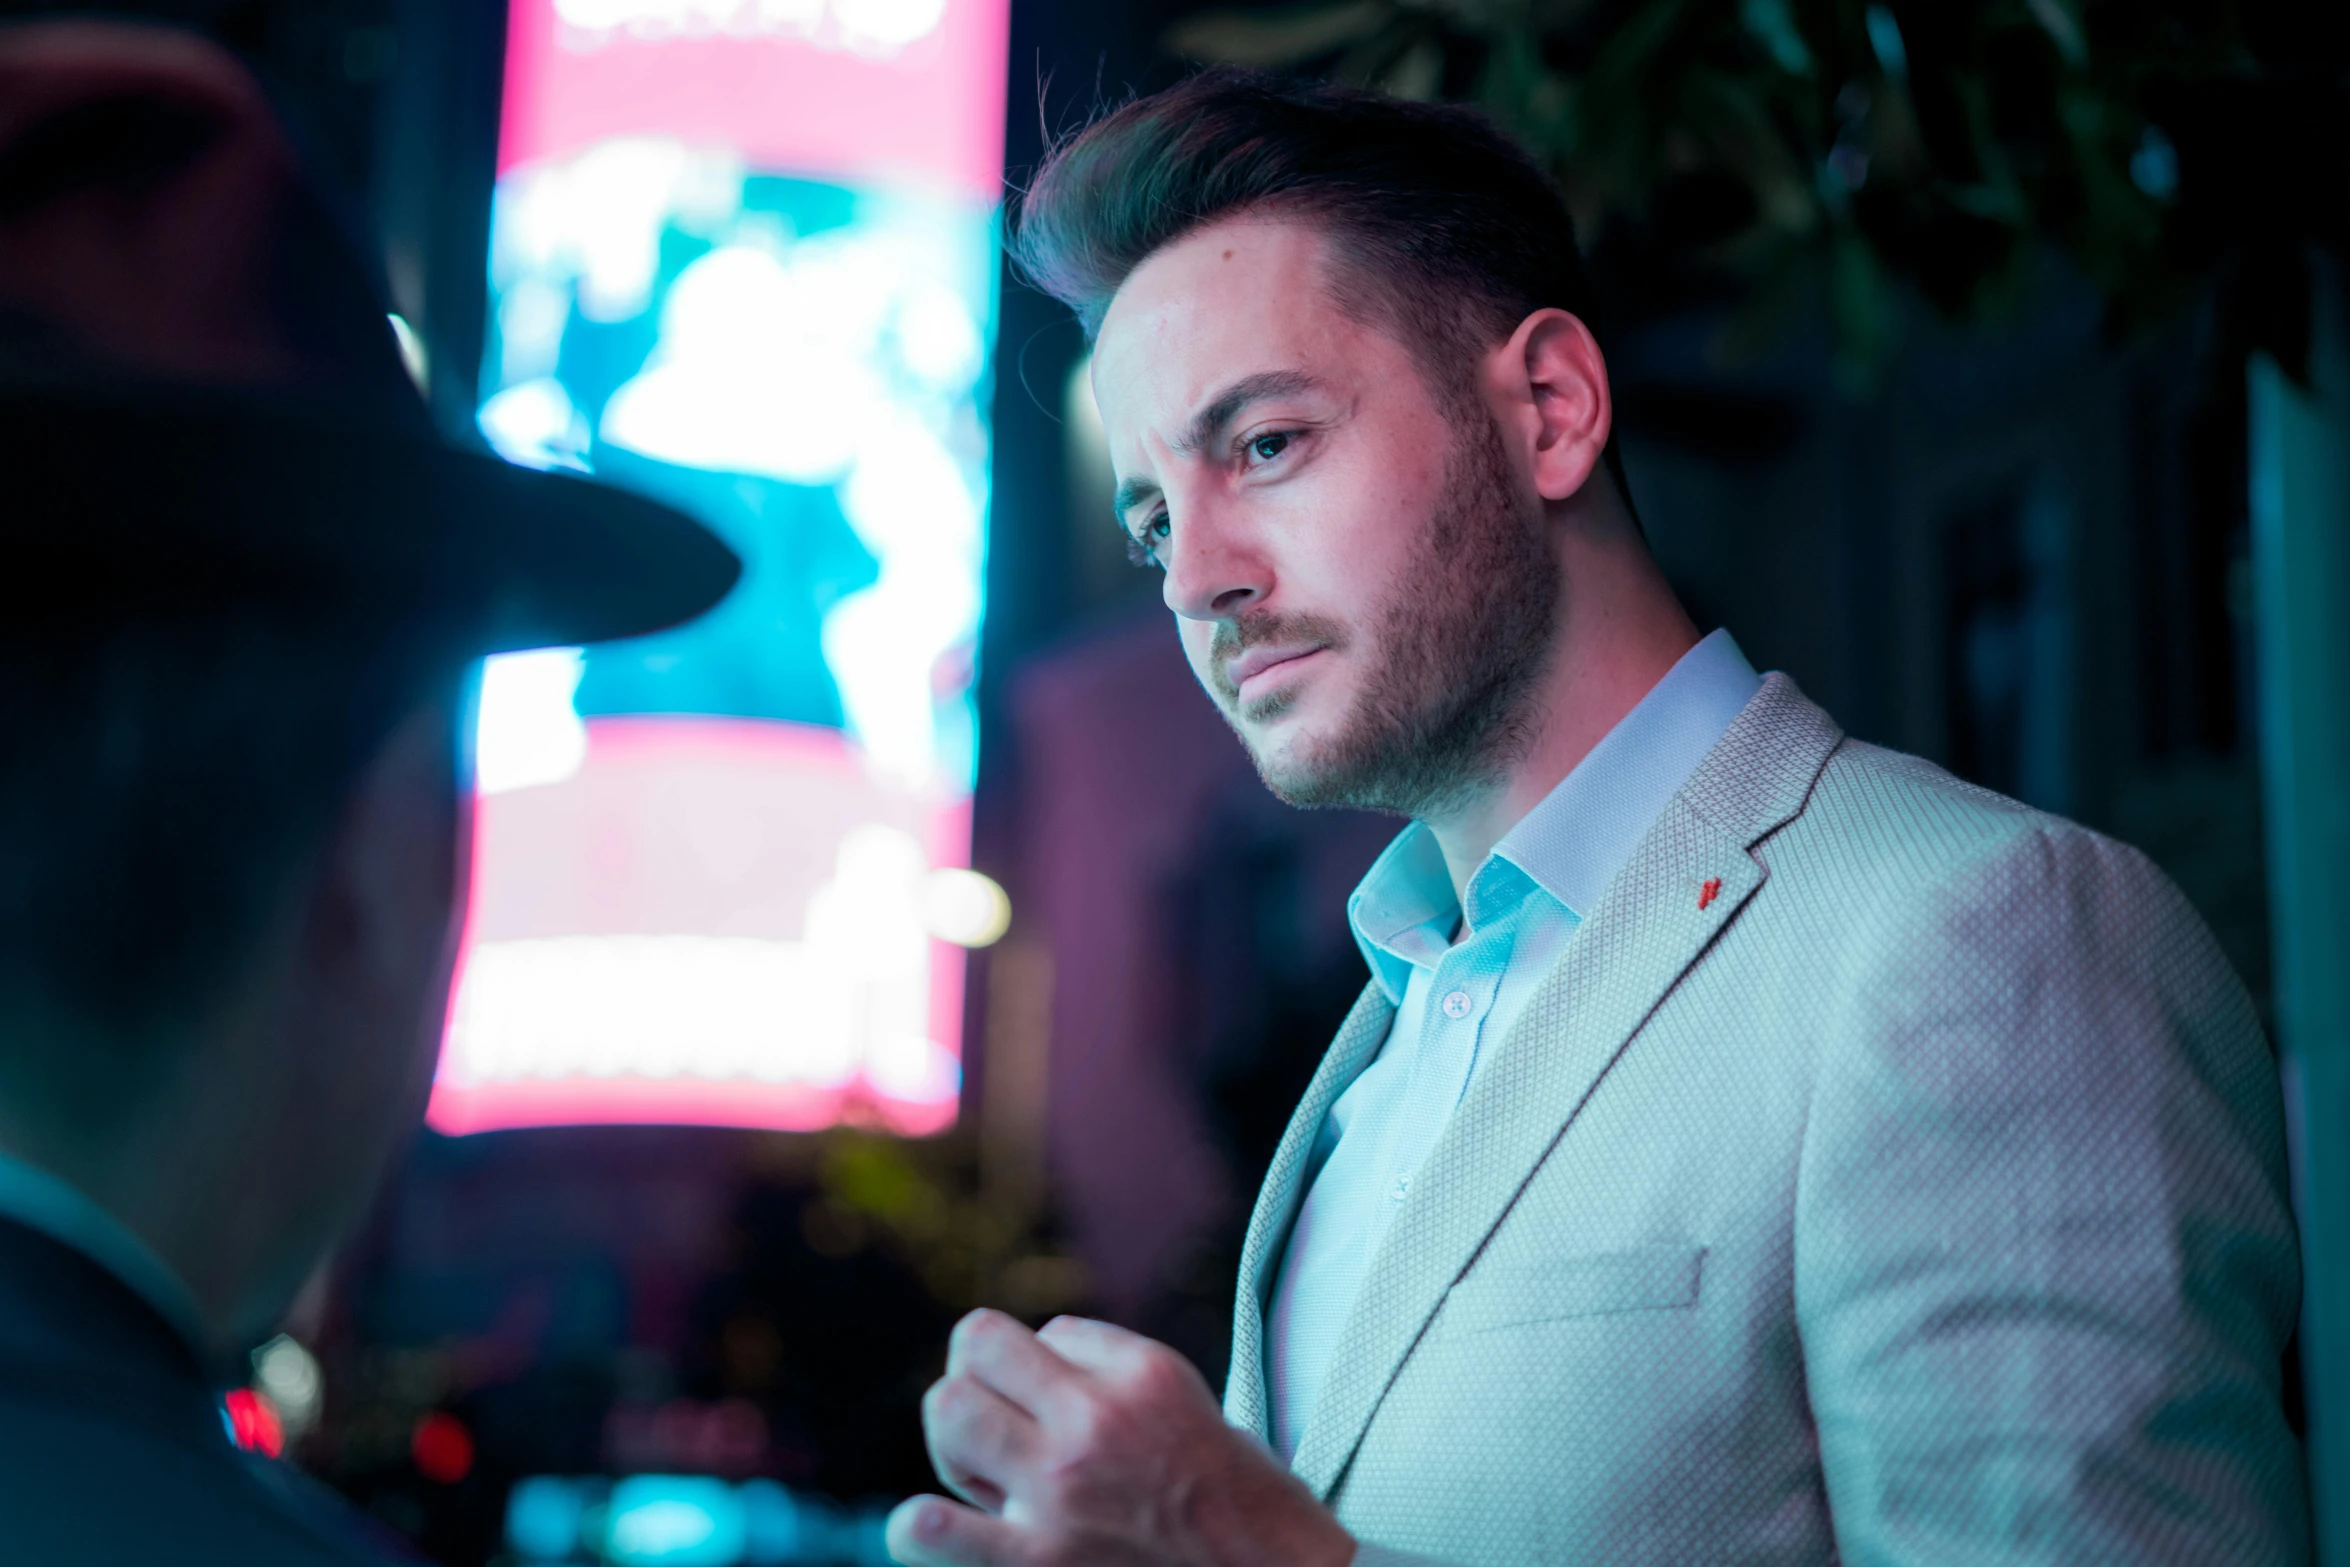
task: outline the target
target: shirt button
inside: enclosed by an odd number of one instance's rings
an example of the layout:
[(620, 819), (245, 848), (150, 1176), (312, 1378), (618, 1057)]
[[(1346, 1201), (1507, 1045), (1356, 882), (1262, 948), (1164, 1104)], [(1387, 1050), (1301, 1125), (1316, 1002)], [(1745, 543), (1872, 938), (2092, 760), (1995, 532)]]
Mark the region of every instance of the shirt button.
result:
[(1408, 1173), (1399, 1176), (1391, 1189), (1391, 1201), (1400, 1203), (1407, 1198), (1412, 1178)]
[(1473, 1008), (1473, 1000), (1466, 991), (1456, 990), (1443, 997), (1440, 1003), (1443, 1012), (1449, 1017), (1456, 1020), (1466, 1017)]

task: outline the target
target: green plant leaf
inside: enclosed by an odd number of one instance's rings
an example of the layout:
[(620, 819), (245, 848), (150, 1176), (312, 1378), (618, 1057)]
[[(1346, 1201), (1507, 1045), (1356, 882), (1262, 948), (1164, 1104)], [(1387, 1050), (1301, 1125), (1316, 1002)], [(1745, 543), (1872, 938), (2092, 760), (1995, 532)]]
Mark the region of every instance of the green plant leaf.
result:
[(1740, 337), (1785, 317), (1799, 276), (1807, 303), (1824, 291), (1840, 364), (1864, 381), (1893, 346), (1912, 295), (1959, 320), (1994, 320), (2027, 298), (2053, 250), (2104, 293), (2111, 321), (2150, 320), (2210, 287), (2242, 270), (2248, 257), (2350, 234), (2350, 185), (2326, 184), (2303, 202), (2267, 204), (2255, 218), (2205, 173), (2166, 203), (2131, 176), (2149, 124), (2160, 124), (2191, 171), (2242, 161), (2246, 95), (2326, 78), (2330, 97), (2278, 141), (2308, 156), (2350, 132), (2344, 58), (2279, 58), (2234, 0), (2003, 0), (1940, 8), (1925, 0), (1336, 0), (1242, 13), (1225, 7), (1179, 23), (1168, 40), (1193, 58), (1315, 69), (1415, 97), (1461, 89), (1528, 145), (1559, 182), (1601, 273), (1620, 265), (1619, 283), (1647, 309), (1742, 298)]
[(2032, 15), (2056, 46), (2060, 55), (2068, 65), (2079, 67), (2086, 64), (2088, 52), (2085, 32), (2071, 0), (2025, 0)]
[(1326, 56), (1365, 40), (1394, 19), (1399, 7), (1390, 0), (1343, 0), (1334, 4), (1319, 4), (1268, 12), (1218, 11), (1179, 21), (1165, 35), (1166, 46), (1174, 53), (1198, 61), (1260, 67), (1289, 66)]
[(1376, 84), (1384, 91), (1402, 98), (1425, 101), (1438, 97), (1445, 62), (1443, 50), (1434, 39), (1423, 37), (1404, 49), (1376, 79)]
[(1816, 60), (1796, 24), (1787, 0), (1740, 0), (1740, 19), (1746, 30), (1762, 43), (1779, 66), (1791, 75), (1809, 76), (1815, 73)]
[(1391, 84), (1390, 77), (1413, 51), (1423, 45), (1433, 52), (1432, 73), (1442, 72), (1443, 48), (1432, 36), (1432, 23), (1423, 15), (1399, 11), (1372, 34), (1339, 52), (1328, 73), (1336, 80), (1364, 86), (1370, 86), (1406, 97), (1434, 97), (1441, 79), (1427, 80), (1423, 91), (1408, 90), (1414, 85), (1408, 77), (1400, 84)]

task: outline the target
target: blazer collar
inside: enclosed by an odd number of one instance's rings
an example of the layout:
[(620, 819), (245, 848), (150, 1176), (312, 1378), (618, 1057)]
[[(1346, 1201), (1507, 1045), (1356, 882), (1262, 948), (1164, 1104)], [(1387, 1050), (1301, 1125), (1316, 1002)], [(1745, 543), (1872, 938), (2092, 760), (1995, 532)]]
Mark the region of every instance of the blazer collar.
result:
[(151, 1304), (100, 1263), (42, 1231), (0, 1215), (0, 1375), (14, 1392), (63, 1390), (68, 1401), (85, 1405), (129, 1403), (174, 1427), (183, 1438), (224, 1442), (218, 1409), (211, 1405), (204, 1368), (184, 1338)]
[[(1528, 881), (1580, 920), (1587, 916), (1670, 798), (1685, 784), (1757, 693), (1762, 682), (1726, 629), (1716, 629), (1688, 651), (1550, 792), (1509, 829), (1468, 883), (1466, 915), (1478, 927), (1500, 912), (1492, 904), (1514, 905)], [(1433, 968), (1465, 913), (1434, 837), (1423, 822), (1414, 821), (1379, 856), (1348, 900), (1347, 915), (1359, 948), (1389, 999), (1400, 1006), (1415, 964)]]
[(1264, 1310), (1269, 1282), (1303, 1194), (1305, 1166), (1325, 1117), (1336, 1100), (1376, 1055), (1392, 1025), (1396, 1008), (1375, 980), (1366, 985), (1326, 1053), (1287, 1126), (1262, 1185), (1247, 1230), (1238, 1272), (1233, 1347), (1225, 1397), (1227, 1421), (1269, 1441), (1268, 1389), (1263, 1351)]
[[(1760, 887), (1767, 873), (1752, 848), (1797, 814), (1842, 732), (1784, 676), (1772, 674), (1667, 806), (1595, 905), (1506, 1038), (1482, 1062), (1369, 1270), (1292, 1467), (1326, 1501), (1337, 1487), (1381, 1398), (1441, 1303), (1600, 1080), (1660, 1002)], [(1357, 1004), (1283, 1137), (1244, 1244), (1227, 1415), (1236, 1424), (1266, 1435), (1262, 1310), (1268, 1272), (1297, 1209), (1303, 1164), (1330, 1104), (1376, 1052), (1394, 1013), (1375, 984)]]
[(186, 1283), (160, 1257), (101, 1205), (61, 1177), (5, 1153), (0, 1153), (0, 1217), (35, 1231), (84, 1256), (114, 1276), (168, 1323), (200, 1358), (205, 1342), (199, 1309)]

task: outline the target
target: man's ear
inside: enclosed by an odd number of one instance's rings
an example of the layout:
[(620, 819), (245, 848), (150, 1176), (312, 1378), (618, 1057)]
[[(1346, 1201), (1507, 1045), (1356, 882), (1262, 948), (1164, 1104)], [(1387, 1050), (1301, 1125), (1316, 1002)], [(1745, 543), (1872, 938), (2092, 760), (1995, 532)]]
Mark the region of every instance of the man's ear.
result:
[(1546, 308), (1527, 316), (1494, 358), (1507, 402), (1521, 409), (1531, 437), (1531, 475), (1538, 493), (1547, 501), (1562, 501), (1579, 493), (1600, 465), (1612, 428), (1612, 400), (1604, 359), (1594, 337), (1580, 318), (1562, 309)]
[(329, 837), (314, 886), (311, 926), (312, 957), (348, 985), (380, 1002), (434, 983), (445, 974), (460, 926), (470, 869), (470, 820), (457, 741), (457, 718), (450, 701), (434, 700), (414, 710), (391, 731), (354, 781)]

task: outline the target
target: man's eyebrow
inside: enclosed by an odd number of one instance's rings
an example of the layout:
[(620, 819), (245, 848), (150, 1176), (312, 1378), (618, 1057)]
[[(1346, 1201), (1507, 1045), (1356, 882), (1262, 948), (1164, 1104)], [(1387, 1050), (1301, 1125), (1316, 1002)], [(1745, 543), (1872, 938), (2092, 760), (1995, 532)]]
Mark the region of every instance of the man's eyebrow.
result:
[(1247, 408), (1260, 401), (1303, 394), (1322, 389), (1323, 382), (1306, 371), (1295, 369), (1254, 373), (1231, 384), (1202, 407), (1173, 447), (1180, 453), (1191, 455), (1217, 442), (1226, 428)]
[[(1322, 390), (1324, 383), (1303, 369), (1260, 372), (1246, 376), (1226, 387), (1198, 411), (1183, 434), (1172, 443), (1176, 451), (1188, 456), (1214, 444), (1242, 412), (1257, 402)], [(1113, 501), (1113, 513), (1122, 528), (1131, 508), (1160, 494), (1162, 488), (1150, 479), (1132, 478), (1118, 484)]]
[(1129, 513), (1135, 506), (1160, 494), (1160, 486), (1148, 479), (1130, 478), (1119, 483), (1114, 494), (1113, 515), (1122, 529)]

